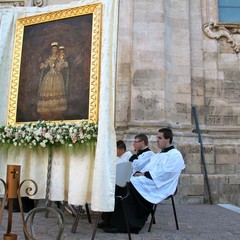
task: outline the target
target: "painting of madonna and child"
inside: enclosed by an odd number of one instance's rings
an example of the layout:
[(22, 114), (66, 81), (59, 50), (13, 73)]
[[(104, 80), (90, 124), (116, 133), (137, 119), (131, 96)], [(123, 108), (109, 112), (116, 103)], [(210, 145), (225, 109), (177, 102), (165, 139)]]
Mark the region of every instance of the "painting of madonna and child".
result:
[(24, 35), (22, 49), (22, 54), (19, 81), (19, 86), (16, 118), (16, 122), (29, 122), (41, 120), (54, 121), (88, 119), (89, 105), (90, 72), (91, 68), (91, 49), (92, 27), (92, 14), (85, 15), (27, 26), (24, 29)]

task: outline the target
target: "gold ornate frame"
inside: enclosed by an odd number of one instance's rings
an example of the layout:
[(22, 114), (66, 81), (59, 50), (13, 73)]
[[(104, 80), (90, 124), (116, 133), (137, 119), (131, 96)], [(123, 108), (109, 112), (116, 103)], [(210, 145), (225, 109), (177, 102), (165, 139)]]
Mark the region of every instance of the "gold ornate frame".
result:
[[(79, 7), (71, 8), (37, 15), (29, 17), (21, 18), (17, 20), (15, 36), (14, 49), (12, 65), (11, 81), (9, 98), (8, 109), (8, 125), (14, 125), (24, 123), (16, 121), (17, 117), (18, 100), (19, 88), (20, 74), (24, 35), (24, 28), (28, 26), (45, 23), (58, 20), (72, 18), (81, 16), (89, 14), (92, 14), (92, 21), (91, 44), (91, 54), (89, 84), (88, 119), (73, 119), (70, 120), (66, 119), (63, 120), (66, 121), (87, 120), (96, 123), (98, 120), (98, 103), (99, 99), (100, 69), (101, 35), (102, 7), (102, 3), (98, 3), (94, 4), (91, 4)], [(25, 122), (32, 122), (31, 120)]]

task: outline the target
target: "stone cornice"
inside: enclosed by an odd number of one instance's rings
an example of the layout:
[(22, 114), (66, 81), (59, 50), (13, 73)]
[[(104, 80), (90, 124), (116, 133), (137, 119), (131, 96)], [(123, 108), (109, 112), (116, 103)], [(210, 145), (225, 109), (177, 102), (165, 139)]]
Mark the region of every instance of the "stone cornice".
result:
[(220, 23), (208, 22), (210, 23), (205, 23), (203, 26), (203, 31), (208, 38), (213, 39), (219, 40), (221, 38), (227, 38), (227, 42), (230, 44), (233, 49), (234, 52), (238, 54), (240, 51), (240, 42), (238, 42), (234, 36), (236, 34), (240, 34), (240, 24), (234, 24)]
[(5, 5), (22, 6), (33, 6), (42, 7), (47, 5), (47, 0), (8, 0), (2, 1), (0, 0), (0, 5)]
[(4, 5), (2, 6), (7, 5), (10, 6), (8, 5), (19, 6), (24, 6), (25, 5), (25, 1), (23, 0), (7, 0), (3, 1), (0, 1), (0, 5)]

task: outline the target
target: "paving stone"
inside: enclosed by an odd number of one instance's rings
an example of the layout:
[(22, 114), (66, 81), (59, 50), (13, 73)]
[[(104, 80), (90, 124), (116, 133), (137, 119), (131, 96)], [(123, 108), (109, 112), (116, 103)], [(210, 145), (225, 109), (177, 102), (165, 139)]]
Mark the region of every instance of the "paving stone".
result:
[[(165, 201), (164, 203), (158, 206), (156, 214), (156, 224), (153, 225), (151, 233), (148, 233), (149, 222), (147, 222), (142, 231), (137, 235), (132, 233), (132, 240), (185, 240), (192, 239), (197, 240), (208, 239), (215, 240), (219, 239), (238, 240), (240, 235), (239, 220), (240, 222), (240, 213), (235, 212), (221, 207), (217, 205), (200, 204), (176, 205), (180, 230), (178, 232), (176, 229), (172, 210), (172, 206)], [(85, 214), (81, 218), (76, 233), (71, 233), (71, 229), (74, 219), (71, 215), (64, 211), (65, 219), (65, 228), (61, 240), (90, 240), (94, 224), (89, 225)], [(36, 239), (41, 240), (48, 240), (53, 239), (54, 220), (50, 215), (48, 219), (43, 216), (45, 215), (41, 215), (36, 218), (36, 233), (42, 234)], [(114, 234), (104, 233), (101, 229), (97, 229), (95, 240), (104, 240), (108, 239), (115, 240), (119, 240), (128, 239), (127, 234)], [(13, 213), (13, 224), (12, 233), (18, 234), (18, 240), (24, 240), (20, 213)], [(7, 222), (7, 211), (5, 210), (4, 215), (0, 229), (0, 236), (6, 232)], [(96, 218), (96, 213), (92, 213), (92, 219), (94, 223)]]

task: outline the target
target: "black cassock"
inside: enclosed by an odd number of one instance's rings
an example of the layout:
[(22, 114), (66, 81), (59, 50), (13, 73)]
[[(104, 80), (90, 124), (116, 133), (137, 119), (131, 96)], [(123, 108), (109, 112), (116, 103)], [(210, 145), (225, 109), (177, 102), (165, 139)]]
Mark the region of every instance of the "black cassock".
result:
[[(140, 195), (131, 183), (129, 183), (129, 189), (130, 193), (129, 195), (125, 200), (125, 204), (130, 230), (133, 233), (139, 233), (140, 231), (143, 227), (148, 218), (148, 217), (151, 212), (153, 208), (153, 204), (149, 202)], [(127, 232), (125, 221), (124, 222), (124, 217), (121, 205), (120, 205), (119, 201), (116, 201), (115, 205), (114, 212), (106, 212), (102, 214), (102, 216), (103, 220), (111, 226), (118, 229), (121, 232)], [(126, 195), (127, 189), (125, 186), (124, 188), (116, 186), (116, 191), (115, 195), (118, 196), (118, 195), (122, 196)]]

